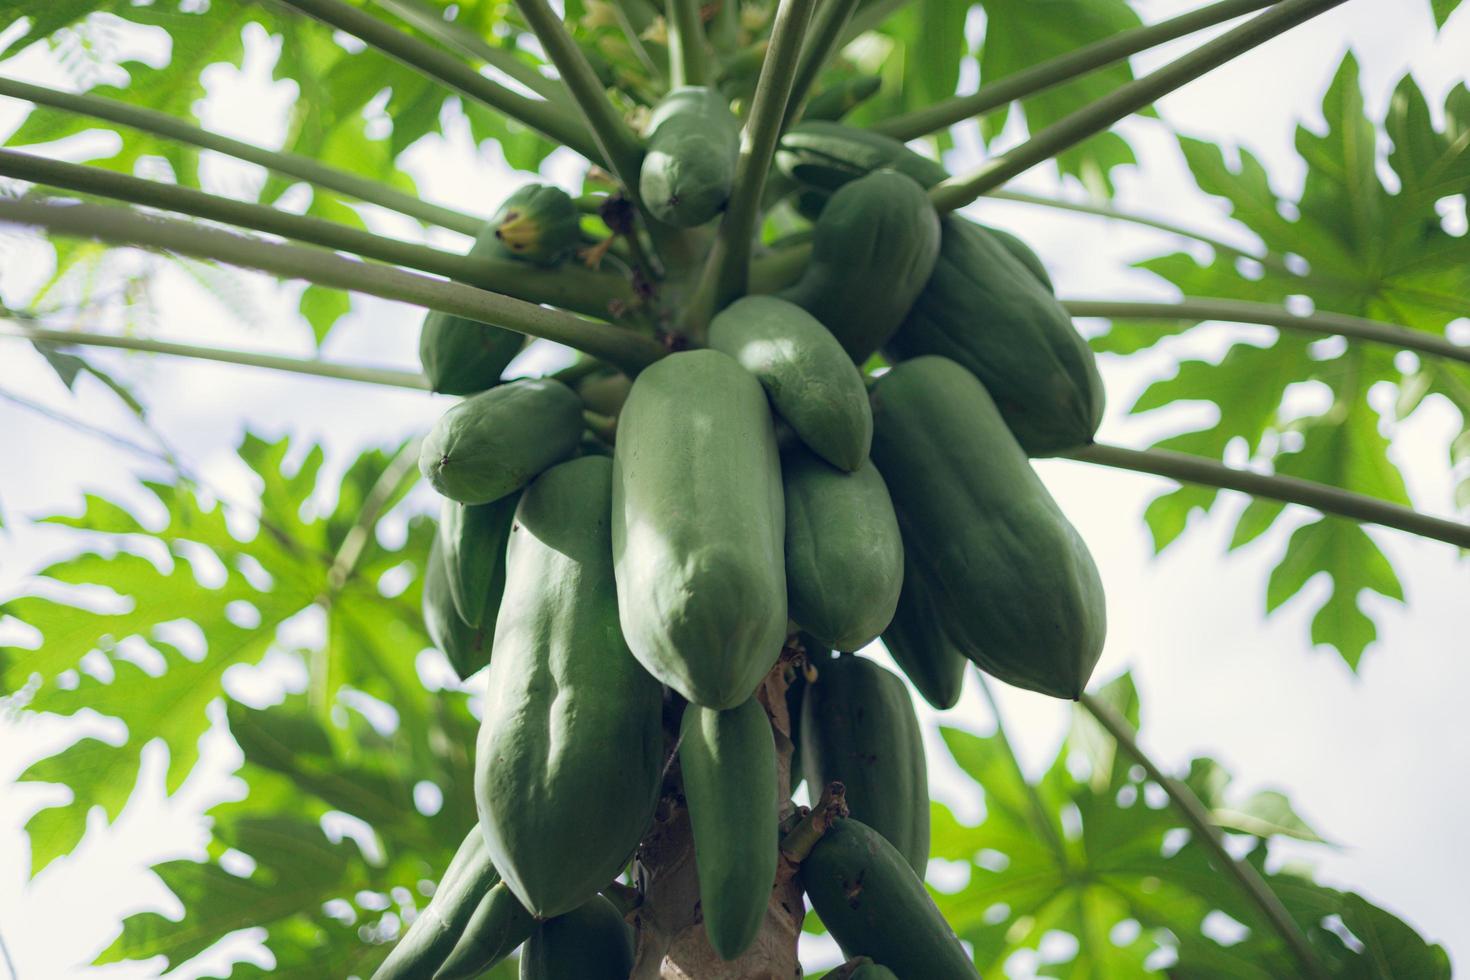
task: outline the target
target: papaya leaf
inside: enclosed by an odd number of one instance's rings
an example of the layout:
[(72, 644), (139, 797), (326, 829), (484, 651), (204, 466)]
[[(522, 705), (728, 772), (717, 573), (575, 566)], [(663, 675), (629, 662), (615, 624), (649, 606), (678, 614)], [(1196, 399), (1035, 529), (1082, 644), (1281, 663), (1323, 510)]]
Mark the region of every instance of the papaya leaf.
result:
[(1437, 28), (1442, 28), (1459, 5), (1461, 0), (1430, 0), (1430, 4)]
[[(1189, 295), (1308, 307), (1377, 319), (1440, 335), (1463, 313), (1470, 293), (1470, 239), (1447, 232), (1437, 208), (1445, 198), (1470, 191), (1470, 91), (1459, 85), (1447, 95), (1440, 129), (1411, 76), (1399, 82), (1384, 119), (1377, 126), (1365, 113), (1356, 60), (1346, 56), (1323, 99), (1324, 130), (1298, 127), (1295, 145), (1307, 171), (1301, 196), (1292, 201), (1273, 188), (1263, 163), (1243, 148), (1230, 160), (1220, 146), (1180, 136), (1181, 149), (1202, 192), (1225, 202), (1231, 215), (1263, 243), (1258, 261), (1220, 252), (1204, 263), (1182, 252), (1138, 263)], [(1387, 455), (1395, 424), (1433, 394), (1446, 399), (1462, 413), (1461, 440), (1470, 428), (1470, 369), (1434, 358), (1395, 360), (1391, 350), (1368, 344), (1341, 344), (1284, 332), (1265, 346), (1236, 342), (1219, 361), (1188, 360), (1144, 390), (1131, 411), (1146, 412), (1189, 401), (1212, 403), (1217, 418), (1207, 426), (1163, 439), (1158, 446), (1223, 459), (1229, 446), (1242, 443), (1253, 465), (1408, 505), (1403, 478)], [(1283, 605), (1319, 572), (1327, 572), (1333, 587), (1312, 621), (1312, 641), (1334, 647), (1353, 669), (1378, 634), (1361, 595), (1366, 590), (1401, 601), (1398, 575), (1370, 537), (1351, 523), (1332, 519), (1297, 530), (1268, 585), (1267, 611)], [(1149, 504), (1145, 516), (1160, 551), (1184, 532), (1191, 512), (1210, 512), (1221, 497), (1212, 491), (1187, 486), (1164, 494)], [(1180, 324), (1155, 329), (1124, 321), (1116, 337), (1100, 337), (1097, 349), (1127, 354), (1145, 349), (1158, 339), (1181, 332)], [(1264, 535), (1285, 511), (1280, 505), (1256, 502), (1237, 519), (1230, 547), (1240, 547)], [(1318, 417), (1295, 418), (1291, 392), (1307, 382), (1329, 394), (1330, 407)], [(1400, 389), (1394, 416), (1383, 417), (1367, 403), (1369, 389), (1383, 381)], [(1455, 505), (1470, 499), (1462, 477)], [(1450, 446), (1451, 465), (1463, 454)]]

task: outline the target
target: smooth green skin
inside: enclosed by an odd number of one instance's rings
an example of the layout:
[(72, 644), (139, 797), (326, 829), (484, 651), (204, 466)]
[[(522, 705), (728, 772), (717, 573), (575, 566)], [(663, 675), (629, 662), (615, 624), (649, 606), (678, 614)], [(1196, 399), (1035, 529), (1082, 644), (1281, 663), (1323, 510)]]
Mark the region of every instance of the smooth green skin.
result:
[(422, 445), (419, 464), (421, 473), (441, 495), (464, 504), (487, 504), (520, 489), (546, 468), (569, 457), (577, 448), (583, 429), (582, 402), (570, 388), (553, 378), (523, 379), (477, 394), (450, 408), (435, 424)]
[(883, 644), (903, 672), (929, 704), (940, 710), (947, 710), (957, 703), (962, 693), (964, 673), (969, 660), (945, 634), (932, 601), (911, 561), (906, 560), (903, 585), (894, 617), (882, 634)]
[[(424, 318), (419, 340), (419, 353), (422, 369), (432, 391), (442, 394), (467, 395), (491, 388), (498, 384), (504, 371), (527, 341), (523, 334), (438, 311), (428, 311)], [(510, 254), (495, 237), (494, 223), (487, 223), (469, 251), (470, 257), (505, 258)]]
[(899, 677), (870, 660), (846, 654), (835, 659), (817, 662), (818, 680), (808, 685), (803, 701), (801, 735), (804, 772), (812, 786), (823, 786), (835, 780), (844, 783), (849, 812), (885, 837), (921, 877), (925, 873), (929, 855), (930, 829), (927, 772), (921, 734), (909, 692)]
[(731, 357), (715, 350), (698, 350), (672, 354), (639, 373), (622, 411), (614, 456), (613, 543), (621, 624), (630, 649), (649, 672), (693, 703), (721, 710), (736, 707), (748, 699), (778, 658), (786, 637), (787, 607), (783, 551), (784, 515), (779, 459), (770, 411), (761, 385)]
[(870, 963), (861, 966), (851, 974), (849, 980), (898, 980), (898, 976), (886, 967), (879, 964)]
[(699, 86), (687, 86), (672, 90), (654, 110), (649, 123), (646, 151), (639, 175), (640, 196), (646, 207), (658, 220), (677, 227), (691, 227), (709, 222), (726, 206), (732, 190), (740, 138), (740, 124), (719, 91)]
[(470, 626), (484, 628), (493, 635), (495, 619), (505, 584), (505, 549), (519, 496), (513, 494), (489, 504), (465, 505), (447, 499), (442, 502), (438, 538), (442, 550), (447, 583), (459, 617)]
[(876, 831), (854, 818), (838, 820), (819, 840), (801, 865), (801, 882), (816, 911), (847, 957), (865, 955), (885, 965), (900, 980), (980, 980), (979, 972), (936, 907), (920, 879), (898, 851)]
[(887, 347), (891, 361), (932, 354), (950, 358), (969, 370), (985, 385), (1020, 444), (1030, 456), (1050, 456), (1091, 443), (1103, 414), (1104, 389), (1091, 348), (1075, 329), (1068, 313), (1034, 274), (993, 233), (965, 219), (952, 216), (945, 219), (942, 248), (932, 276)]
[(590, 410), (609, 417), (618, 416), (631, 388), (632, 380), (622, 372), (596, 374), (585, 378), (576, 385), (576, 389), (584, 404)]
[(1023, 239), (1003, 229), (986, 225), (980, 225), (1001, 243), (1004, 248), (1033, 274), (1050, 293), (1055, 294), (1055, 287), (1045, 266), (1040, 258)]
[(773, 730), (763, 707), (754, 696), (737, 708), (721, 711), (690, 705), (682, 717), (679, 759), (693, 835), (702, 914), (710, 945), (726, 961), (740, 957), (757, 935), (774, 887), (778, 852), (777, 767)]
[(811, 120), (802, 122), (783, 135), (773, 160), (781, 172), (805, 185), (831, 191), (880, 169), (893, 169), (905, 174), (927, 190), (948, 176), (942, 165), (918, 154), (896, 139), (837, 122)]
[(630, 930), (613, 904), (600, 895), (596, 895), (575, 910), (537, 925), (521, 953), (519, 980), (627, 980), (633, 968), (634, 952)]
[(1106, 627), (1105, 601), (1099, 575), (1084, 542), (1049, 495), (983, 385), (955, 362), (939, 357), (922, 357), (899, 364), (877, 381), (872, 392), (875, 420), (874, 461), (886, 475), (908, 553), (938, 611), (945, 632), (972, 661), (1001, 681), (1060, 698), (1079, 697), (1101, 653)]
[[(535, 919), (522, 906), (504, 882), (497, 882), (480, 900), (442, 966), (433, 975), (433, 980), (470, 980), (481, 975), (506, 958), (529, 937), (535, 925)], [(475, 833), (483, 838), (477, 827)]]
[(710, 321), (708, 345), (731, 356), (760, 381), (778, 414), (809, 448), (833, 465), (847, 471), (857, 470), (867, 458), (872, 436), (871, 412), (862, 375), (832, 333), (802, 307), (774, 296), (747, 296), (730, 305)]
[(869, 459), (856, 472), (844, 473), (799, 447), (783, 455), (782, 467), (786, 517), (785, 553), (789, 617), (824, 646), (847, 652), (859, 649), (878, 637), (894, 617), (904, 576), (903, 544), (893, 506), (884, 479)]
[(882, 80), (876, 76), (854, 76), (818, 93), (811, 98), (803, 112), (803, 119), (810, 121), (836, 121), (878, 92)]
[(461, 618), (454, 602), (450, 579), (449, 565), (440, 539), (436, 535), (427, 560), (422, 591), (422, 611), (426, 630), (432, 643), (445, 654), (460, 679), (466, 679), (488, 663), (491, 651), (490, 640), (493, 634), (484, 629), (471, 626)]
[(581, 217), (575, 202), (566, 192), (555, 186), (532, 183), (519, 188), (506, 199), (491, 222), (496, 238), (510, 257), (544, 266), (553, 266), (561, 262), (581, 243)]
[(513, 893), (538, 919), (563, 914), (586, 902), (622, 870), (651, 821), (662, 775), (662, 690), (631, 656), (619, 631), (609, 536), (611, 461), (604, 457), (585, 457), (553, 467), (532, 483), (521, 499), (507, 554), (507, 587), (498, 617), (485, 713), (476, 750), (475, 795), (489, 854)]
[(372, 980), (430, 980), (455, 947), (480, 902), (499, 882), (499, 876), (490, 860), (479, 827), (472, 827), (439, 882), (434, 895), (372, 976)]
[(835, 335), (851, 358), (860, 365), (891, 338), (928, 281), (940, 249), (940, 219), (919, 184), (896, 171), (880, 170), (845, 185), (831, 195), (814, 228), (811, 260), (800, 281), (778, 295), (805, 308)]

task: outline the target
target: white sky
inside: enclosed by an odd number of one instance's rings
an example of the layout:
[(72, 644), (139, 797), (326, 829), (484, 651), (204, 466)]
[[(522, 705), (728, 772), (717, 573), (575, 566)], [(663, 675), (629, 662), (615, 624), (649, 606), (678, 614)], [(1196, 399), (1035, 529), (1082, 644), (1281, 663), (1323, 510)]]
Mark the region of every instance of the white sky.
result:
[[(1168, 768), (1207, 754), (1227, 765), (1242, 795), (1270, 786), (1286, 790), (1300, 813), (1340, 850), (1281, 847), (1277, 855), (1312, 857), (1323, 881), (1362, 892), (1449, 948), (1456, 961), (1470, 961), (1470, 850), (1463, 833), (1470, 754), (1460, 699), (1470, 680), (1463, 629), (1470, 574), (1448, 546), (1374, 530), (1401, 573), (1409, 608), (1375, 600), (1380, 636), (1354, 677), (1332, 650), (1309, 648), (1309, 621), (1326, 588), (1320, 580), (1268, 620), (1263, 620), (1265, 574), (1284, 549), (1289, 528), (1279, 528), (1236, 555), (1223, 555), (1232, 522), (1224, 515), (1199, 523), (1161, 559), (1152, 559), (1141, 508), (1166, 482), (1062, 461), (1037, 467), (1098, 559), (1109, 594), (1110, 638), (1097, 678), (1132, 668), (1145, 703), (1144, 745)], [(211, 735), (207, 762), (171, 801), (161, 801), (160, 754), (148, 752), (142, 788), (120, 820), (109, 828), (94, 812), (82, 849), (27, 885), (24, 822), (43, 802), (65, 799), (66, 790), (8, 785), (44, 748), (64, 745), (71, 730), (49, 718), (0, 721), (0, 927), (21, 978), (154, 976), (147, 966), (84, 967), (134, 909), (178, 909), (147, 868), (163, 859), (203, 856), (202, 809), (230, 793), (237, 754), (219, 734)], [(1464, 76), (1470, 16), (1460, 13), (1436, 42), (1424, 0), (1355, 0), (1160, 102), (1163, 116), (1188, 134), (1247, 146), (1265, 161), (1279, 190), (1295, 196), (1304, 174), (1291, 142), (1298, 121), (1319, 128), (1319, 99), (1347, 47), (1359, 57), (1371, 115), (1380, 116), (1393, 85), (1410, 65), (1432, 107)], [(199, 362), (94, 351), (91, 356), (146, 393), (156, 423), (187, 462), (219, 486), (249, 491), (233, 452), (244, 429), (327, 444), (332, 475), (366, 446), (387, 444), (426, 429), (449, 402), (443, 399)], [(27, 573), (68, 551), (72, 535), (18, 524), (18, 517), (78, 511), (83, 490), (136, 500), (137, 457), (0, 401), (0, 500), (8, 525), (0, 542), (0, 596), (22, 589)], [(985, 203), (976, 212), (1023, 235), (1044, 256), (1063, 297), (1169, 298), (1173, 292), (1127, 262), (1180, 247), (1169, 235), (1016, 205)], [(233, 319), (181, 274), (169, 275), (158, 335), (200, 343), (310, 354), (310, 331), (293, 313), (294, 299), (242, 275), (261, 317), (248, 327)], [(1156, 123), (1138, 120), (1124, 126), (1143, 164), (1117, 173), (1118, 205), (1243, 239), (1191, 185), (1176, 148)], [(1180, 353), (1216, 355), (1227, 338), (1270, 336), (1256, 328), (1220, 326), (1126, 362), (1104, 359), (1110, 406), (1102, 434), (1107, 441), (1136, 446), (1210, 416), (1194, 406), (1129, 420), (1121, 414), (1148, 381), (1168, 374)], [(424, 196), (488, 214), (515, 182), (498, 158), (472, 151), (462, 120), (455, 118), (447, 140), (423, 139), (408, 156)], [(205, 125), (243, 138), (275, 144), (292, 90), (268, 83), (269, 54), (253, 35), (245, 73), (211, 68)], [(1450, 478), (1443, 450), (1459, 422), (1451, 408), (1432, 400), (1394, 432), (1394, 452), (1419, 510), (1449, 514)], [(361, 299), (325, 346), (328, 358), (416, 369), (416, 310)], [(73, 401), (27, 346), (0, 339), (0, 388), (146, 441), (98, 384), (86, 381)], [(1007, 688), (1000, 699), (1013, 737), (1033, 772), (1050, 760), (1066, 726), (1065, 705)], [(46, 271), (44, 254), (0, 233), (0, 297), (17, 302)], [(977, 803), (935, 739), (929, 757), (938, 795), (972, 817)], [(210, 186), (226, 194), (259, 179), (251, 168), (211, 157)], [(992, 724), (976, 689), (941, 720), (982, 731)], [(6, 68), (51, 84), (67, 84), (52, 65), (31, 57)], [(1162, 19), (1199, 4), (1160, 0), (1137, 4), (1147, 21)], [(1188, 42), (1134, 60), (1144, 71), (1184, 51)], [(1038, 171), (1012, 186), (1055, 193), (1051, 175)], [(409, 224), (375, 212), (373, 227), (409, 237)], [(21, 118), (16, 105), (2, 103), (0, 133)], [(1030, 975), (1036, 964), (1024, 955), (1012, 963), (1016, 976)], [(552, 177), (569, 180), (571, 160), (557, 159)], [(58, 148), (77, 159), (91, 137)]]

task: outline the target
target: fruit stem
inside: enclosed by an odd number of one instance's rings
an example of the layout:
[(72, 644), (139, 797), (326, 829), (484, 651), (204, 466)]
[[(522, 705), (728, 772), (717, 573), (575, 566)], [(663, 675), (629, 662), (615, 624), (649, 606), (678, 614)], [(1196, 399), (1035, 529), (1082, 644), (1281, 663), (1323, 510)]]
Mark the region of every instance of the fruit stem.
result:
[(804, 103), (817, 77), (838, 48), (838, 41), (858, 4), (858, 0), (824, 0), (815, 12), (800, 58), (782, 125), (783, 131), (797, 121)]
[(705, 37), (700, 12), (700, 0), (668, 0), (667, 29), (671, 79), (673, 87), (705, 85), (707, 80), (707, 62), (705, 54)]
[(833, 781), (825, 786), (816, 805), (800, 819), (797, 823), (781, 840), (780, 851), (784, 859), (793, 865), (799, 865), (835, 821), (848, 815), (848, 808), (845, 801), (845, 787), (841, 782)]
[(1166, 793), (1176, 809), (1195, 832), (1195, 837), (1214, 857), (1214, 863), (1231, 877), (1291, 952), (1306, 976), (1326, 979), (1327, 973), (1313, 948), (1274, 892), (1253, 866), (1246, 861), (1233, 859), (1226, 847), (1223, 836), (1204, 805), (1187, 786), (1163, 773), (1140, 747), (1128, 722), (1109, 705), (1085, 692), (1080, 699), (1081, 705), (1147, 773)]

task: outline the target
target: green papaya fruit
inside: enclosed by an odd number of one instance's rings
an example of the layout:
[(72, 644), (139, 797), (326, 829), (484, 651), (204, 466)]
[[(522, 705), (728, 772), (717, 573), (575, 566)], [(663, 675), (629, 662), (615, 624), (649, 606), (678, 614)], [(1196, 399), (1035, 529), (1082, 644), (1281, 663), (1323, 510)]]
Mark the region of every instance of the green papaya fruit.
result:
[(779, 170), (804, 185), (831, 191), (880, 169), (892, 169), (904, 174), (927, 190), (948, 177), (942, 165), (911, 150), (900, 141), (881, 134), (836, 122), (811, 120), (801, 122), (783, 135), (773, 160)]
[[(433, 980), (473, 980), (505, 959), (529, 937), (535, 925), (535, 920), (521, 904), (503, 881), (498, 881), (480, 900), (443, 964), (433, 975)], [(474, 832), (483, 838), (478, 826)]]
[(929, 704), (940, 710), (951, 708), (957, 703), (962, 693), (964, 674), (968, 661), (964, 654), (945, 634), (938, 614), (911, 561), (906, 557), (902, 589), (894, 616), (882, 635), (883, 644), (899, 667)]
[(445, 564), (446, 578), (455, 608), (464, 622), (473, 627), (483, 627), (493, 636), (494, 623), (505, 582), (505, 549), (519, 496), (513, 494), (489, 504), (467, 505), (446, 499), (442, 502), (438, 537)]
[(537, 925), (523, 949), (520, 962), (520, 980), (627, 980), (633, 968), (634, 952), (630, 931), (615, 907), (602, 895), (596, 895), (575, 909)]
[(929, 280), (886, 349), (891, 361), (934, 354), (954, 360), (981, 380), (1019, 442), (1031, 456), (1055, 455), (1091, 443), (1102, 416), (1105, 393), (1092, 351), (1074, 327), (1068, 313), (1028, 267), (1018, 260), (994, 234), (968, 220), (952, 215), (945, 219), (940, 257)]
[(710, 321), (708, 345), (731, 356), (760, 381), (778, 414), (807, 446), (834, 466), (849, 471), (857, 470), (866, 459), (871, 439), (871, 412), (862, 376), (831, 332), (801, 307), (773, 296), (747, 296), (730, 305)]
[(499, 882), (499, 875), (491, 862), (480, 829), (476, 826), (467, 834), (441, 878), (429, 903), (416, 917), (390, 953), (374, 973), (372, 980), (430, 980), (452, 951), (482, 898)]
[(1009, 253), (1030, 271), (1049, 292), (1055, 294), (1055, 287), (1043, 262), (1024, 240), (1010, 232), (1000, 228), (986, 225), (979, 226), (993, 235)]
[(813, 96), (803, 110), (802, 119), (809, 121), (836, 121), (877, 93), (882, 82), (878, 76), (859, 75), (847, 78)]
[(897, 365), (878, 380), (872, 389), (875, 423), (873, 459), (885, 475), (903, 533), (906, 550), (937, 610), (945, 633), (979, 667), (1009, 684), (1062, 698), (1078, 698), (1101, 652), (1106, 626), (1104, 595), (1097, 571), (1085, 544), (1042, 484), (984, 386), (966, 369), (943, 357), (920, 357)]
[(876, 639), (894, 617), (904, 574), (903, 548), (897, 521), (884, 479), (869, 459), (853, 473), (842, 472), (800, 447), (783, 455), (782, 466), (786, 520), (785, 553), (789, 617), (824, 646), (850, 653)]
[(518, 901), (539, 918), (560, 915), (584, 903), (623, 868), (651, 821), (660, 786), (663, 748), (661, 688), (631, 656), (619, 630), (610, 538), (611, 460), (590, 456), (557, 465), (532, 482), (521, 498), (507, 553), (507, 586), (496, 626), (487, 700), (476, 752), (475, 794), (490, 856)]
[(719, 91), (701, 86), (685, 86), (672, 90), (656, 107), (649, 120), (646, 150), (639, 177), (640, 199), (657, 220), (678, 227), (689, 227), (707, 223), (725, 208), (732, 189), (740, 139), (740, 123)]
[(904, 856), (877, 831), (854, 818), (836, 820), (801, 863), (800, 879), (812, 905), (847, 957), (866, 955), (885, 965), (900, 980), (980, 980), (979, 972)]
[(930, 836), (928, 786), (922, 738), (910, 695), (899, 677), (870, 660), (850, 655), (817, 663), (817, 679), (808, 685), (802, 704), (802, 759), (807, 779), (815, 786), (842, 781), (851, 814), (886, 837), (900, 852), (918, 874), (923, 875), (928, 863)]
[(861, 364), (896, 331), (933, 270), (940, 246), (940, 221), (924, 190), (907, 175), (883, 169), (850, 182), (832, 194), (814, 228), (812, 257), (800, 281), (778, 295), (807, 309), (833, 333), (855, 362)]
[(574, 387), (587, 409), (605, 416), (617, 417), (631, 389), (632, 380), (621, 371), (596, 373), (582, 379)]
[[(419, 338), (419, 353), (422, 369), (432, 391), (443, 394), (466, 395), (485, 390), (498, 384), (504, 371), (524, 346), (526, 338), (520, 333), (451, 314), (431, 310), (426, 312)], [(494, 235), (494, 224), (488, 222), (467, 254), (473, 257), (504, 258), (509, 254)]]
[(733, 708), (748, 699), (778, 658), (786, 638), (787, 614), (783, 551), (784, 519), (778, 452), (767, 398), (756, 379), (725, 353), (705, 349), (672, 354), (639, 373), (621, 414), (614, 455), (613, 540), (621, 625), (630, 649), (649, 672), (693, 703), (717, 709)]
[(450, 582), (451, 575), (441, 539), (437, 534), (427, 559), (422, 589), (422, 610), (426, 630), (432, 643), (446, 655), (457, 675), (463, 680), (482, 668), (490, 659), (492, 633), (483, 628), (472, 626), (463, 620), (456, 607)]
[(850, 976), (850, 980), (898, 980), (897, 975), (883, 965), (874, 963), (869, 963), (859, 966)]
[(526, 485), (538, 473), (575, 452), (583, 431), (582, 401), (568, 386), (549, 378), (518, 380), (470, 397), (449, 409), (436, 423), (422, 444), (419, 463), (421, 473), (441, 495), (464, 504), (486, 504), (501, 498)]
[(581, 240), (581, 217), (575, 201), (566, 192), (555, 186), (532, 183), (519, 188), (507, 198), (491, 221), (497, 239), (512, 257), (539, 265), (550, 266), (558, 264), (577, 248)]
[(777, 865), (778, 831), (776, 760), (773, 732), (764, 708), (753, 696), (740, 706), (723, 712), (690, 704), (682, 717), (679, 759), (693, 836), (702, 915), (711, 947), (725, 960), (734, 960), (747, 949), (759, 930), (774, 886)]

